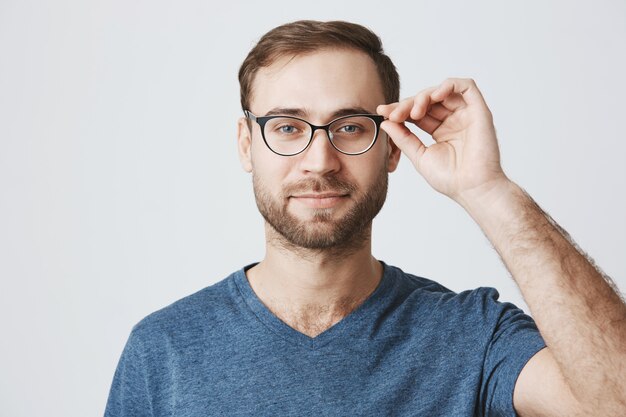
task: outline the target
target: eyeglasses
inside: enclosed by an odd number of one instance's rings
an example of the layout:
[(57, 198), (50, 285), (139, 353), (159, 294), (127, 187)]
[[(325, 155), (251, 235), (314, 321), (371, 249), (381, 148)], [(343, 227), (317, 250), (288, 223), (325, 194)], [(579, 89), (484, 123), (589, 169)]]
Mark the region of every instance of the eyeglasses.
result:
[(364, 114), (357, 114), (340, 117), (325, 125), (319, 126), (314, 125), (305, 120), (289, 116), (271, 116), (257, 117), (248, 110), (244, 110), (245, 116), (260, 125), (263, 139), (268, 148), (276, 154), (284, 156), (292, 156), (303, 152), (311, 143), (316, 130), (321, 129), (325, 131), (332, 145), (337, 151), (349, 155), (358, 155), (367, 152), (374, 144), (380, 130), (380, 125), (384, 119), (382, 115)]

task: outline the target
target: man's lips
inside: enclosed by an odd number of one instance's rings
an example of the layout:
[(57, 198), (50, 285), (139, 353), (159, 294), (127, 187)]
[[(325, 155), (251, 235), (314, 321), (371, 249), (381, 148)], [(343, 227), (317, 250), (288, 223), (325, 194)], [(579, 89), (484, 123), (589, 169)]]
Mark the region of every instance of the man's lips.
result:
[(347, 194), (335, 193), (305, 193), (301, 194), (296, 194), (291, 196), (291, 197), (298, 198), (323, 198), (342, 197), (347, 196)]
[(301, 194), (296, 194), (289, 197), (301, 203), (306, 206), (314, 208), (328, 208), (333, 206), (337, 204), (347, 197), (349, 194), (331, 193), (305, 193)]

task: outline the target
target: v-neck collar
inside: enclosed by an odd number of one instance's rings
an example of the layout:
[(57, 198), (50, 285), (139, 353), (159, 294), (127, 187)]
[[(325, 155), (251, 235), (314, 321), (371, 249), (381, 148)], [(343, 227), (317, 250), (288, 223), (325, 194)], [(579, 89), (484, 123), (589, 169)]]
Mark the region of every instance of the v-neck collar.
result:
[(348, 335), (358, 324), (372, 316), (373, 310), (382, 309), (393, 285), (392, 269), (380, 260), (383, 267), (383, 274), (377, 287), (357, 308), (337, 323), (315, 337), (311, 337), (294, 329), (281, 320), (270, 310), (266, 307), (253, 290), (248, 280), (245, 272), (259, 262), (248, 265), (234, 273), (234, 281), (244, 302), (259, 320), (279, 336), (293, 344), (314, 349), (320, 348), (334, 339)]

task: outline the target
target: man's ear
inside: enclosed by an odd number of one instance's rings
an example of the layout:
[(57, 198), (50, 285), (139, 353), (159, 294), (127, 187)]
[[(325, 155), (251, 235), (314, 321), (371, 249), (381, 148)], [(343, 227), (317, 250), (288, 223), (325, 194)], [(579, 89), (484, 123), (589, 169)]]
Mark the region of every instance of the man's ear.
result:
[(389, 136), (386, 132), (382, 132), (384, 133), (384, 137), (387, 141), (388, 145), (388, 172), (394, 172), (398, 166), (401, 154), (401, 150), (398, 147)]
[(238, 151), (240, 162), (243, 169), (247, 172), (251, 172), (252, 170), (251, 150), (252, 144), (251, 132), (248, 126), (248, 120), (244, 116), (238, 119), (237, 127), (237, 131)]

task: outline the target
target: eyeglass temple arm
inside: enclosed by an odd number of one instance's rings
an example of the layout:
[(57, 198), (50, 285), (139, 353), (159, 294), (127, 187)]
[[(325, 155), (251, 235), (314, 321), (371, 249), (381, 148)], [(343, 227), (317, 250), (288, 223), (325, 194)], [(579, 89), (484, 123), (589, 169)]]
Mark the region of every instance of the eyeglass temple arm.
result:
[(248, 110), (243, 110), (245, 116), (255, 122), (256, 122), (257, 117)]

